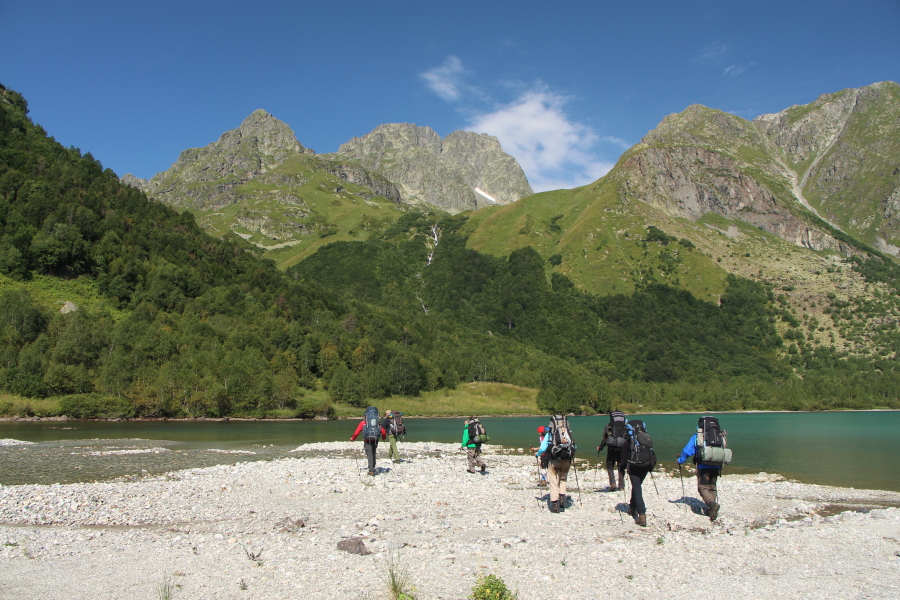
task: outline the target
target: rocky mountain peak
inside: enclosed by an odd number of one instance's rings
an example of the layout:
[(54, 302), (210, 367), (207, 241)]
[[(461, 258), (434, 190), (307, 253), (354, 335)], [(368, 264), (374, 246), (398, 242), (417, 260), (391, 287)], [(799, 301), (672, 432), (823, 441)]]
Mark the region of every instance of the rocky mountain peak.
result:
[(139, 188), (169, 204), (191, 208), (226, 205), (235, 201), (233, 189), (276, 168), (289, 158), (298, 154), (316, 154), (313, 150), (305, 148), (297, 139), (292, 129), (285, 123), (264, 110), (258, 109), (251, 113), (238, 128), (223, 133), (218, 140), (204, 147), (184, 150), (172, 167), (147, 181), (125, 175), (122, 181)]
[(496, 137), (465, 131), (455, 131), (442, 139), (430, 128), (408, 123), (383, 124), (364, 136), (354, 138), (340, 146), (336, 156), (357, 160), (364, 166), (378, 171), (397, 184), (405, 201), (428, 203), (453, 213), (493, 204), (507, 204), (533, 192), (521, 168), (513, 157), (505, 153)]

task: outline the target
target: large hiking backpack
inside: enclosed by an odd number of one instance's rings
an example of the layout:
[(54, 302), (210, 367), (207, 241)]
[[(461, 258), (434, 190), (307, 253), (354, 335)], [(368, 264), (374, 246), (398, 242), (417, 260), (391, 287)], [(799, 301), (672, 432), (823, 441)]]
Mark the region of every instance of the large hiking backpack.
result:
[(610, 433), (606, 439), (606, 446), (612, 449), (621, 449), (625, 447), (626, 443), (626, 421), (625, 414), (620, 411), (615, 411), (610, 414)]
[(727, 432), (721, 430), (717, 417), (705, 416), (699, 419), (696, 440), (696, 448), (694, 462), (712, 466), (720, 466), (731, 463), (732, 451), (727, 446)]
[(405, 435), (406, 429), (402, 417), (401, 413), (393, 413), (392, 416), (390, 426), (392, 435)]
[(629, 440), (629, 448), (628, 465), (631, 467), (652, 469), (657, 462), (657, 458), (653, 449), (653, 442), (646, 430), (645, 424), (639, 420), (631, 420), (626, 424), (626, 429)]
[(468, 426), (469, 441), (473, 443), (480, 444), (489, 441), (489, 438), (486, 434), (484, 425), (477, 419), (470, 419)]
[(576, 448), (572, 435), (571, 429), (568, 423), (567, 417), (559, 415), (555, 415), (551, 417), (550, 430), (551, 439), (549, 448), (550, 458), (554, 460), (571, 460), (574, 456)]
[(363, 431), (363, 440), (376, 440), (380, 437), (381, 431), (381, 427), (379, 421), (379, 417), (378, 408), (371, 406), (365, 410), (365, 423)]

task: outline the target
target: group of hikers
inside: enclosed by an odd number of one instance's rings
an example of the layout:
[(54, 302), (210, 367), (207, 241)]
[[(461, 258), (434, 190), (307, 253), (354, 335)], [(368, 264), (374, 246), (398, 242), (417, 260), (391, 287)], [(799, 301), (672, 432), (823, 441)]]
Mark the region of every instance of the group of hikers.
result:
[[(648, 474), (652, 475), (657, 459), (646, 425), (641, 419), (628, 420), (622, 411), (612, 411), (597, 452), (607, 449), (605, 464), (609, 480), (608, 492), (622, 491), (626, 489), (625, 476), (627, 472), (631, 488), (628, 512), (638, 526), (647, 526), (646, 508), (641, 487)], [(723, 466), (731, 461), (731, 451), (727, 446), (727, 432), (720, 429), (718, 419), (712, 416), (703, 416), (698, 421), (697, 429), (677, 457), (679, 468), (690, 458), (696, 466), (698, 491), (705, 506), (704, 513), (712, 522), (717, 519), (720, 507), (717, 495), (717, 482)], [(567, 481), (577, 448), (566, 415), (552, 415), (548, 426), (538, 427), (540, 446), (530, 448), (536, 458), (541, 479), (538, 485), (547, 485), (549, 489), (549, 509), (551, 513), (561, 513), (570, 505), (571, 498), (566, 492)], [(407, 432), (400, 413), (389, 411), (380, 423), (377, 408), (370, 406), (350, 440), (355, 440), (362, 432), (368, 463), (368, 475), (375, 475), (375, 453), (379, 439), (391, 441), (389, 459), (400, 462), (395, 440)], [(485, 474), (487, 467), (482, 458), (481, 446), (489, 440), (484, 425), (473, 415), (464, 421), (461, 446), (467, 452), (467, 472)]]

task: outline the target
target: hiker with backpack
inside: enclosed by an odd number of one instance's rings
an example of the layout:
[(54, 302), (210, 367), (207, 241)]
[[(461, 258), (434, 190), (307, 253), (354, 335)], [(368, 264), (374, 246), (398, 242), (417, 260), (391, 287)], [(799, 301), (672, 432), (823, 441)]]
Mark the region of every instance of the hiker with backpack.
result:
[[(620, 411), (612, 411), (610, 415), (610, 420), (603, 431), (603, 438), (597, 449), (599, 455), (603, 448), (607, 447), (606, 467), (609, 480), (609, 493), (625, 489), (625, 474), (627, 463), (627, 451), (626, 428), (627, 420), (624, 413)], [(618, 467), (618, 487), (615, 478), (616, 467)]]
[(546, 452), (549, 456), (547, 475), (550, 493), (550, 513), (558, 513), (564, 511), (568, 497), (566, 493), (567, 478), (577, 447), (574, 442), (571, 429), (566, 416), (554, 415), (545, 433), (542, 443), (535, 456), (541, 458)]
[(626, 429), (627, 469), (631, 486), (631, 495), (628, 514), (634, 518), (636, 524), (643, 527), (647, 526), (646, 515), (646, 507), (642, 492), (642, 484), (648, 473), (651, 473), (657, 461), (652, 440), (647, 432), (645, 423), (640, 420), (632, 420), (627, 422)]
[(485, 474), (486, 465), (481, 458), (481, 445), (489, 439), (485, 431), (484, 425), (474, 416), (470, 416), (464, 423), (461, 447), (467, 451), (467, 457), (468, 465), (467, 472), (472, 473), (480, 472)]
[(381, 426), (387, 433), (387, 440), (390, 444), (390, 448), (388, 458), (395, 463), (400, 463), (400, 456), (397, 447), (397, 437), (405, 435), (406, 431), (402, 417), (402, 413), (387, 410)]
[(698, 491), (702, 500), (706, 505), (706, 514), (712, 522), (717, 519), (720, 508), (717, 496), (717, 481), (724, 464), (730, 463), (732, 452), (727, 447), (727, 432), (720, 430), (718, 418), (710, 416), (703, 416), (698, 421), (697, 431), (689, 440), (677, 459), (678, 464), (682, 465), (690, 456), (697, 467), (697, 477)]
[(379, 436), (383, 441), (386, 437), (386, 432), (379, 422), (378, 408), (371, 406), (366, 409), (364, 419), (360, 422), (350, 440), (354, 441), (362, 432), (363, 436), (364, 447), (367, 458), (368, 466), (368, 475), (375, 476), (376, 453)]

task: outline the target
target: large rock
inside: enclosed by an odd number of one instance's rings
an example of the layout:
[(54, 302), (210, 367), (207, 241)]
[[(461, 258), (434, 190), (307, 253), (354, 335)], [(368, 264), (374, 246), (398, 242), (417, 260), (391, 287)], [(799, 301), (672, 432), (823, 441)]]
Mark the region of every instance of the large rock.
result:
[(533, 192), (521, 168), (514, 158), (504, 152), (496, 138), (490, 135), (464, 131), (455, 131), (443, 139), (430, 128), (407, 123), (381, 125), (368, 134), (341, 145), (335, 156), (359, 161), (364, 167), (380, 172), (399, 187), (404, 200), (413, 203), (426, 203), (454, 213), (496, 204), (507, 204)]

